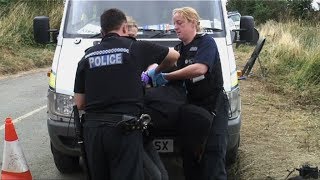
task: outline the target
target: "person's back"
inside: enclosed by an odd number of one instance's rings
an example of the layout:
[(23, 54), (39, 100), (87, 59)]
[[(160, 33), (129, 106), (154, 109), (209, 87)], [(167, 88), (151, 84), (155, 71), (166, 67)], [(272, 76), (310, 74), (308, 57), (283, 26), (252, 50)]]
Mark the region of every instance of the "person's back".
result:
[(137, 115), (140, 113), (142, 107), (141, 103), (141, 99), (143, 95), (142, 87), (140, 77), (140, 73), (145, 65), (142, 58), (137, 57), (137, 58), (129, 54), (131, 48), (136, 45), (137, 47), (135, 40), (129, 38), (121, 37), (119, 35), (111, 33), (106, 35), (101, 43), (90, 49), (86, 54), (86, 66), (89, 66), (86, 70), (86, 81), (85, 79), (86, 87), (85, 92), (87, 93), (86, 98), (86, 107), (85, 109), (87, 113), (113, 113)]

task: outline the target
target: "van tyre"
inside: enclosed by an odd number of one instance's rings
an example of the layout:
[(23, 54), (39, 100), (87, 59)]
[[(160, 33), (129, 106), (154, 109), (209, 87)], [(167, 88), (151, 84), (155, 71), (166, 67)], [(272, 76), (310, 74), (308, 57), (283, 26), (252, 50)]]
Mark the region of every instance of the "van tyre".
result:
[(235, 163), (237, 159), (238, 155), (238, 150), (240, 143), (240, 135), (238, 139), (237, 145), (233, 148), (227, 153), (226, 164), (228, 166), (229, 166)]
[(62, 173), (71, 173), (76, 172), (80, 170), (79, 159), (79, 157), (77, 156), (71, 156), (64, 154), (59, 151), (50, 143), (51, 147), (51, 149), (53, 156), (55, 164), (58, 170)]

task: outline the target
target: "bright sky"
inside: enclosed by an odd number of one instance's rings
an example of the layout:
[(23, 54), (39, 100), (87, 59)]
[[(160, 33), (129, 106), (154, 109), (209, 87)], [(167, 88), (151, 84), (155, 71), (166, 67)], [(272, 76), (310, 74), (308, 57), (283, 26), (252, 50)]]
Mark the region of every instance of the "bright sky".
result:
[(312, 4), (315, 9), (315, 10), (319, 10), (320, 7), (319, 6), (317, 3), (320, 3), (320, 0), (313, 0)]

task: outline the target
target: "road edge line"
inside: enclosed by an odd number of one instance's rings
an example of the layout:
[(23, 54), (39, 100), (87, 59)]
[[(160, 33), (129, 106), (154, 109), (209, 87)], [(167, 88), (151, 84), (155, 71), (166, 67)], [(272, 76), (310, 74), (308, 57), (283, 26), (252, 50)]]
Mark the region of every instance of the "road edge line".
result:
[[(48, 106), (46, 105), (41, 107), (40, 107), (34, 110), (19, 117), (13, 120), (12, 123), (16, 124), (17, 123), (26, 118), (44, 109)], [(0, 130), (4, 129), (5, 125), (1, 125), (3, 126), (0, 126)]]

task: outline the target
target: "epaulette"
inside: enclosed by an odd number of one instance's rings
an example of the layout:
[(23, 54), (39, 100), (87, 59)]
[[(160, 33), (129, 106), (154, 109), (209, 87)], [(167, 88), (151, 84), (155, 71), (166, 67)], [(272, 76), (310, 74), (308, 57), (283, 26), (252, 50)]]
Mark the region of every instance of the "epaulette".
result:
[(92, 47), (87, 48), (84, 52), (86, 53), (94, 46), (90, 46)]
[(206, 33), (197, 33), (195, 37), (193, 38), (196, 39), (202, 37), (206, 35)]
[(121, 36), (135, 41), (136, 41), (138, 40), (134, 37), (128, 36)]

